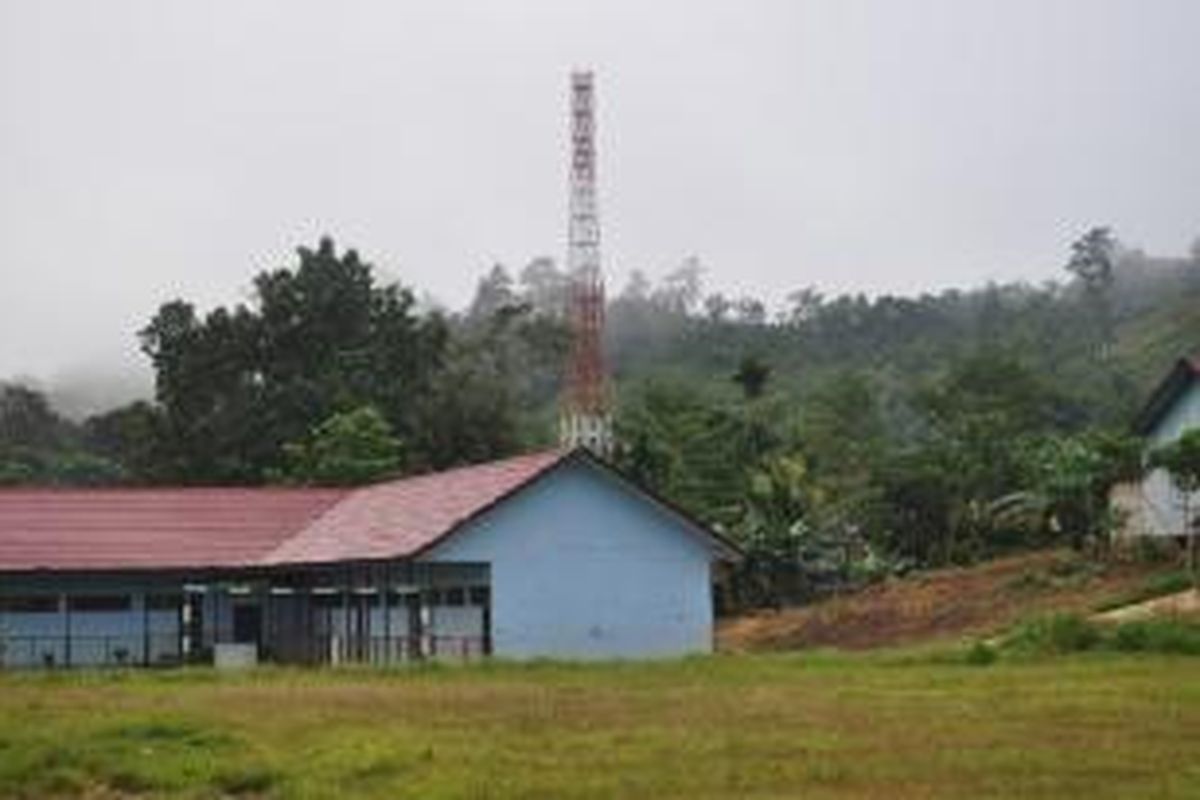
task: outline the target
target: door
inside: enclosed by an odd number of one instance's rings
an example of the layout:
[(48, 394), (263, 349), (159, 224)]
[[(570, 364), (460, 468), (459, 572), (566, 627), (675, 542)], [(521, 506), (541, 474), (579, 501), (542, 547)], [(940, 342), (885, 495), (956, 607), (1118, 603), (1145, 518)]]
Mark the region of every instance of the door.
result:
[(261, 609), (258, 605), (240, 604), (233, 607), (233, 639), (235, 643), (259, 644), (261, 635), (262, 623)]

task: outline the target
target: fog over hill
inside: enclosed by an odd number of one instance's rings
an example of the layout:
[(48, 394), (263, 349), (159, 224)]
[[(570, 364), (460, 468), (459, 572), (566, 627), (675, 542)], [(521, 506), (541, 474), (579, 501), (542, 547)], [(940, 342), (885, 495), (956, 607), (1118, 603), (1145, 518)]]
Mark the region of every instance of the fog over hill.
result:
[(456, 308), (467, 302), (477, 276), (497, 261), (518, 269), (531, 255), (565, 250), (568, 72), (582, 66), (597, 73), (599, 185), (605, 266), (614, 289), (636, 268), (659, 277), (692, 253), (703, 261), (710, 290), (778, 301), (809, 284), (826, 293), (906, 294), (1020, 280), (1037, 283), (1059, 273), (1066, 246), (1087, 227), (1104, 223), (1150, 252), (1181, 252), (1200, 223), (1200, 163), (1189, 144), (1200, 139), (1198, 4), (1189, 0), (906, 0), (817, 1), (607, 0), (335, 4), (277, 1), (191, 3), (0, 2), (0, 375), (31, 374), (51, 386), (74, 375), (141, 370), (134, 334), (164, 301), (180, 296), (206, 308), (242, 300), (253, 274), (291, 263), (293, 249), (326, 233)]
[[(0, 377), (0, 381), (32, 386), (46, 393), (56, 410), (75, 421), (140, 399), (153, 399), (155, 382), (149, 360), (136, 349), (136, 336), (131, 334), (132, 352), (121, 358), (98, 358), (54, 370), (43, 375), (24, 373)], [(1195, 246), (1185, 255), (1149, 255), (1135, 247), (1123, 246), (1115, 267), (1113, 291), (1114, 309), (1125, 320), (1144, 317), (1151, 325), (1156, 308), (1168, 313), (1172, 304), (1200, 289), (1200, 248)], [(730, 306), (731, 320), (737, 320), (736, 304), (766, 298), (762, 304), (763, 322), (790, 318), (789, 300), (754, 294), (726, 295), (709, 288), (711, 275), (697, 259), (664, 274), (651, 275), (645, 291), (680, 291), (672, 283), (681, 273), (692, 269), (696, 284), (686, 290), (695, 293), (689, 313), (702, 316), (706, 313), (705, 302), (719, 298)], [(626, 351), (637, 353), (635, 359), (654, 367), (666, 367), (672, 359), (646, 346), (647, 335), (663, 346), (665, 333), (658, 325), (642, 331), (639, 320), (618, 310), (610, 316), (610, 340), (617, 366), (624, 366)], [(1151, 352), (1145, 352), (1144, 364), (1131, 363), (1131, 368), (1147, 381), (1162, 367), (1160, 361), (1174, 357), (1174, 351), (1200, 347), (1200, 340), (1189, 346), (1189, 328), (1183, 326)], [(934, 295), (976, 297), (986, 304), (988, 298), (1023, 292), (1022, 284), (989, 284), (896, 296), (911, 300)], [(469, 312), (470, 302), (452, 309), (415, 285), (421, 311), (435, 310), (451, 315)], [(617, 303), (642, 289), (636, 285), (640, 278), (635, 274), (630, 282), (610, 286), (610, 301)], [(384, 266), (375, 267), (378, 278), (385, 282), (403, 281), (396, 271)], [(1130, 348), (1153, 347), (1135, 337)], [(897, 330), (895, 344), (902, 344), (906, 333)], [(245, 291), (232, 302), (252, 300)], [(1055, 277), (1066, 286), (1066, 272)], [(820, 287), (805, 287), (820, 296)], [(477, 277), (486, 283), (486, 270)], [(630, 350), (629, 341), (642, 342)], [(543, 258), (532, 263), (552, 263)], [(826, 304), (838, 298), (824, 297)]]

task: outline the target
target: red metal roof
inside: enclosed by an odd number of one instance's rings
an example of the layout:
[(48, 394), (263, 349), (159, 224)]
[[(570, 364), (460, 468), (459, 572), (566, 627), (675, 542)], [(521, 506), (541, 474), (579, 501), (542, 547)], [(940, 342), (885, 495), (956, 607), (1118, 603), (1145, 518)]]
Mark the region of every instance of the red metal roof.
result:
[(312, 563), (408, 556), (428, 547), (464, 520), (479, 513), (565, 458), (565, 452), (551, 451), (349, 490), (260, 488), (136, 489), (0, 489), (0, 572), (274, 566), (295, 563)]
[(409, 556), (421, 551), (452, 531), (458, 524), (490, 507), (496, 502), (562, 460), (565, 453), (551, 451), (364, 487), (352, 493), (294, 536), (284, 541), (263, 559), (264, 564), (316, 563)]

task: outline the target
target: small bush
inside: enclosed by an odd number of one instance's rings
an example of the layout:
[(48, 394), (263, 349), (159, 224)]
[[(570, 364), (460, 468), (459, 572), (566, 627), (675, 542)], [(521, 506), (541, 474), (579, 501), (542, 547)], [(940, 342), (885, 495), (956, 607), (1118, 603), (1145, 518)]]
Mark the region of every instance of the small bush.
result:
[(978, 666), (984, 666), (992, 664), (997, 660), (998, 656), (996, 648), (986, 642), (976, 640), (966, 652), (964, 657), (967, 664)]
[(1132, 621), (1118, 625), (1112, 632), (1111, 641), (1113, 649), (1128, 652), (1149, 652), (1191, 655), (1200, 655), (1200, 623), (1175, 619), (1160, 619), (1156, 620)]
[(1114, 647), (1118, 650), (1126, 652), (1141, 652), (1149, 649), (1149, 636), (1145, 625), (1138, 623), (1119, 624), (1114, 630), (1112, 639)]
[(1147, 580), (1143, 587), (1144, 599), (1150, 599), (1156, 597), (1179, 593), (1192, 588), (1192, 578), (1186, 570), (1179, 570), (1155, 576)]
[(1093, 648), (1101, 642), (1101, 633), (1095, 625), (1077, 615), (1071, 614), (1056, 614), (1048, 616), (1036, 618), (1019, 626), (1009, 640), (1007, 644), (1018, 650), (1047, 653), (1067, 653), (1085, 651)]
[(1147, 578), (1142, 584), (1132, 591), (1114, 598), (1097, 607), (1096, 611), (1105, 611), (1150, 600), (1184, 591), (1191, 587), (1191, 580), (1189, 574), (1183, 570), (1179, 570), (1158, 574)]
[(1180, 559), (1180, 548), (1172, 539), (1154, 536), (1136, 536), (1131, 543), (1131, 554), (1136, 563), (1152, 564), (1176, 562)]
[(1076, 615), (1060, 614), (1031, 620), (1020, 625), (1004, 642), (1004, 647), (1019, 652), (1050, 654), (1061, 654), (1093, 650), (1200, 655), (1200, 621), (1172, 618), (1131, 621), (1112, 626), (1095, 623)]

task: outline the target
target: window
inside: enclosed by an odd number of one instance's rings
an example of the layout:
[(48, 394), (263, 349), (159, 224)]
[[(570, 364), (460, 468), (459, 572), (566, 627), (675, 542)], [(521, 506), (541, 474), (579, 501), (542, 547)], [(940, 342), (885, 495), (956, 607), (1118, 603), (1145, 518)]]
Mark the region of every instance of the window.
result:
[(314, 608), (341, 608), (344, 604), (344, 599), (342, 594), (338, 593), (314, 592), (311, 596), (311, 603)]
[(472, 586), (469, 591), (469, 601), (471, 605), (478, 606), (486, 606), (490, 605), (490, 588), (486, 586)]
[(145, 597), (146, 607), (147, 611), (177, 611), (182, 605), (182, 596), (170, 594), (150, 594)]
[(16, 596), (0, 597), (0, 613), (57, 613), (59, 609), (58, 597), (54, 595), (32, 595), (28, 596)]
[(80, 595), (68, 597), (68, 609), (73, 612), (122, 612), (131, 610), (132, 603), (130, 595)]
[(443, 597), (445, 606), (462, 606), (466, 604), (466, 590), (461, 587), (453, 587), (444, 590)]

